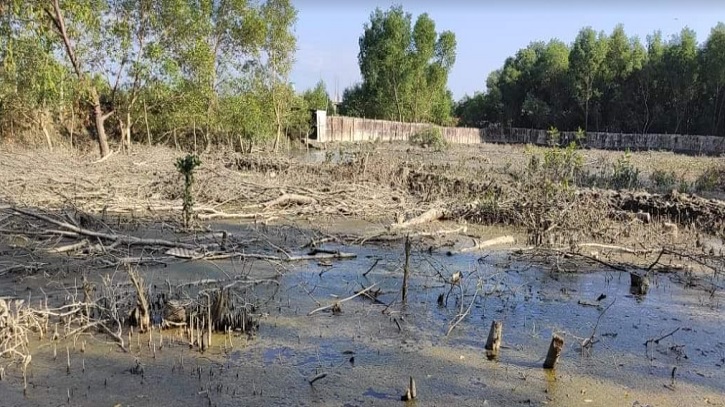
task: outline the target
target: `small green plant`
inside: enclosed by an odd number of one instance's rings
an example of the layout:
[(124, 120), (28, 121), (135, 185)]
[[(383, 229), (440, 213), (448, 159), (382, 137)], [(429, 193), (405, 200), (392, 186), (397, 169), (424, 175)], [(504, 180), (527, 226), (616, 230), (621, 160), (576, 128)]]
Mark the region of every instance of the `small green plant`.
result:
[(175, 165), (180, 174), (184, 175), (184, 184), (183, 207), (182, 206), (184, 227), (188, 228), (191, 222), (193, 215), (193, 198), (192, 189), (194, 181), (194, 172), (197, 167), (201, 165), (201, 162), (197, 155), (188, 154), (186, 157), (177, 159)]
[(430, 127), (412, 135), (410, 139), (410, 143), (419, 146), (432, 148), (436, 151), (442, 151), (449, 147), (439, 127)]
[(559, 146), (561, 138), (560, 132), (557, 128), (552, 126), (547, 131), (547, 143), (549, 147)]
[(676, 186), (678, 182), (678, 179), (674, 171), (670, 171), (668, 172), (663, 170), (657, 169), (649, 176), (650, 181), (655, 188), (659, 190), (670, 190)]
[[(545, 152), (543, 162), (540, 167), (547, 181), (562, 185), (565, 187), (573, 186), (582, 173), (584, 162), (583, 156), (577, 152), (576, 143), (571, 143), (565, 148), (554, 147)], [(538, 164), (538, 159), (536, 162), (532, 159), (529, 164), (529, 170), (535, 169)]]
[(586, 132), (580, 127), (579, 126), (574, 136), (574, 141), (579, 147), (584, 146), (586, 139)]
[(611, 184), (614, 189), (635, 189), (640, 186), (639, 175), (639, 170), (634, 167), (631, 162), (631, 154), (628, 149), (621, 158), (618, 159), (614, 166), (614, 172), (611, 180)]
[(710, 192), (715, 190), (724, 185), (725, 185), (725, 168), (721, 168), (717, 166), (710, 166), (694, 181), (694, 189), (698, 192)]

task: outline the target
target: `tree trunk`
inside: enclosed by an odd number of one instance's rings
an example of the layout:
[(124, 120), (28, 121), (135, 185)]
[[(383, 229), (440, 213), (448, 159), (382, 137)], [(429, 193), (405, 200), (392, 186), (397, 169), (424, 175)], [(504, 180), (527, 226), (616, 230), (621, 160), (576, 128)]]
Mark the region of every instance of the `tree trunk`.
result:
[(104, 122), (111, 113), (104, 115), (101, 107), (100, 98), (95, 88), (91, 88), (91, 101), (93, 108), (93, 112), (95, 128), (99, 145), (100, 153), (102, 158), (107, 156), (110, 152), (104, 125)]
[[(67, 55), (79, 80), (84, 81), (87, 77), (82, 70), (67, 32), (64, 19), (59, 4), (59, 0), (53, 0), (53, 10), (45, 9), (44, 10), (51, 20), (56, 28), (64, 44)], [(97, 136), (100, 150), (102, 158), (109, 154), (109, 149), (104, 125), (105, 119), (113, 113), (113, 111), (104, 115), (96, 87), (90, 85), (91, 98), (91, 102)]]

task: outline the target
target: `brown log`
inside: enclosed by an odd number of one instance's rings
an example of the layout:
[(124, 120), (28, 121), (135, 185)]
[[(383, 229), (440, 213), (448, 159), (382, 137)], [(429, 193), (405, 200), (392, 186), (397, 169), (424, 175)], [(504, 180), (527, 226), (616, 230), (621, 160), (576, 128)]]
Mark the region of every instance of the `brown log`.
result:
[(544, 369), (554, 369), (562, 351), (564, 344), (564, 340), (558, 334), (554, 334), (545, 360), (543, 366)]
[(295, 194), (284, 194), (279, 197), (261, 204), (261, 206), (265, 208), (269, 208), (275, 206), (280, 206), (292, 204), (303, 205), (312, 205), (317, 203), (316, 199), (311, 197)]
[(445, 213), (442, 209), (438, 208), (433, 208), (416, 217), (404, 222), (392, 224), (390, 227), (391, 230), (400, 229), (406, 228), (430, 222), (438, 220), (444, 217)]
[(464, 248), (460, 250), (461, 253), (468, 252), (477, 251), (489, 247), (496, 245), (505, 244), (512, 244), (516, 242), (513, 236), (506, 235), (491, 239), (480, 242), (474, 240), (474, 246), (472, 247)]

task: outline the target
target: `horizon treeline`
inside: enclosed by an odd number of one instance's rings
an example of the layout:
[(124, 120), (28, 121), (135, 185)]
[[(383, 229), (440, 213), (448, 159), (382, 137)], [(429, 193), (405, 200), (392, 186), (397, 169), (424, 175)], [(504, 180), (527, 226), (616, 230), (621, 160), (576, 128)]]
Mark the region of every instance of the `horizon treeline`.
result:
[(573, 43), (569, 45), (557, 39), (533, 42), (506, 60), (503, 67), (491, 73), (486, 80), (486, 90), (461, 99), (453, 109), (459, 125), (477, 127), (498, 123), (504, 126), (541, 129), (555, 127), (561, 130), (584, 130), (606, 132), (684, 134), (725, 136), (725, 24), (719, 22), (710, 32), (705, 41), (698, 43), (695, 31), (687, 28), (666, 40), (659, 31), (651, 34), (642, 42), (639, 38), (627, 36), (623, 26), (619, 25), (609, 34), (586, 27), (581, 29)]

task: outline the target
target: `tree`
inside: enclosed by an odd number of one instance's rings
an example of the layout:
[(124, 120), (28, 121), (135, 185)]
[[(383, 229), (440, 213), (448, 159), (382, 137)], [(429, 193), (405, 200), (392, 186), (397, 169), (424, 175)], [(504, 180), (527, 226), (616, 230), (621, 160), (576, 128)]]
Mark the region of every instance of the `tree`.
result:
[(104, 54), (104, 34), (108, 33), (103, 17), (108, 10), (107, 2), (97, 1), (78, 1), (61, 8), (59, 0), (51, 0), (47, 2), (27, 2), (23, 7), (29, 15), (24, 17), (34, 19), (40, 19), (42, 12), (52, 25), (52, 32), (43, 33), (63, 43), (62, 48), (78, 80), (84, 87), (88, 97), (87, 101), (91, 108), (95, 133), (99, 146), (101, 157), (105, 157), (110, 153), (105, 126), (105, 122), (115, 111), (107, 111), (102, 104), (97, 82), (92, 74), (94, 68), (103, 64)]
[(576, 97), (584, 111), (585, 131), (588, 131), (589, 125), (590, 104), (593, 97), (598, 96), (599, 90), (595, 88), (595, 82), (600, 73), (607, 54), (607, 41), (601, 33), (598, 39), (596, 32), (590, 27), (586, 27), (579, 32), (572, 46), (569, 57), (571, 78), (574, 85)]
[(688, 110), (694, 98), (698, 79), (698, 49), (695, 32), (688, 28), (684, 28), (679, 35), (673, 36), (664, 51), (663, 62), (666, 67), (666, 80), (669, 90), (670, 103), (669, 104), (675, 120), (673, 128), (674, 133), (680, 133), (683, 129), (686, 133), (689, 127)]
[(306, 90), (302, 95), (302, 97), (306, 104), (306, 109), (321, 110), (331, 112), (332, 104), (326, 89), (325, 84), (321, 79), (314, 88)]
[(723, 88), (725, 87), (725, 24), (720, 23), (712, 29), (702, 51), (702, 70), (703, 78), (707, 95), (712, 101), (712, 114), (710, 130), (712, 134), (722, 135), (725, 134), (723, 119), (723, 111), (725, 108), (725, 92)]
[[(370, 15), (370, 22), (365, 24), (363, 33), (359, 40), (360, 51), (358, 58), (363, 81), (358, 88), (345, 93), (348, 97), (365, 95), (366, 103), (346, 101), (343, 97), (343, 106), (350, 107), (355, 105), (357, 109), (362, 109), (361, 116), (392, 120), (428, 122), (443, 124), (450, 120), (453, 102), (447, 87), (448, 75), (455, 61), (456, 38), (454, 34), (448, 30), (437, 34), (434, 21), (426, 14), (420, 15), (413, 26), (411, 14), (407, 13), (399, 6), (395, 6), (384, 12), (378, 8)], [(355, 110), (345, 108), (349, 112)]]

